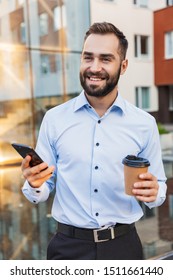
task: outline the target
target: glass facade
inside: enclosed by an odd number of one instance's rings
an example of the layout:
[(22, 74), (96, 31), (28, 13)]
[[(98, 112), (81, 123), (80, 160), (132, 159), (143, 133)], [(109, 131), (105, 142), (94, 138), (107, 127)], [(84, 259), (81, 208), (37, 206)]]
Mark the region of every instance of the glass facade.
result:
[(48, 109), (69, 99), (79, 94), (81, 90), (79, 79), (79, 71), (80, 57), (83, 41), (84, 32), (88, 29), (90, 23), (89, 10), (89, 0), (82, 1), (80, 0), (44, 0), (40, 1), (26, 0), (2, 0), (0, 3), (0, 259), (46, 259), (46, 249), (48, 241), (56, 229), (56, 223), (50, 216), (52, 200), (51, 196), (47, 202), (36, 205), (31, 205), (24, 197), (21, 190), (24, 180), (21, 176), (21, 172), (20, 168), (21, 160), (17, 153), (11, 146), (11, 142), (23, 143), (34, 147), (36, 142), (37, 136), (41, 121), (45, 113)]

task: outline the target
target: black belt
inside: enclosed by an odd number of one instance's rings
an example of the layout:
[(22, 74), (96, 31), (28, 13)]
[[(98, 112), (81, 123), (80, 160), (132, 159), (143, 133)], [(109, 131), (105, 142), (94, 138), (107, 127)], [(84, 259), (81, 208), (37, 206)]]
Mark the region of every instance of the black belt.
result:
[(77, 238), (81, 239), (86, 240), (97, 242), (102, 242), (110, 240), (120, 236), (128, 233), (135, 225), (135, 223), (129, 224), (117, 224), (113, 226), (106, 228), (105, 227), (97, 229), (88, 229), (80, 228), (69, 225), (63, 224), (58, 222), (58, 229), (57, 231), (66, 235), (73, 238)]

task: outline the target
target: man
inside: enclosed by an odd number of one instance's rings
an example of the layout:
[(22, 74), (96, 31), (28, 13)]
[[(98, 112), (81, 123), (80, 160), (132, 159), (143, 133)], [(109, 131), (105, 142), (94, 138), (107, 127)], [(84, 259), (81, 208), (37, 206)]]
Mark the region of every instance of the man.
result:
[[(47, 200), (51, 191), (56, 187), (56, 191), (52, 209), (52, 215), (57, 222), (58, 231), (49, 243), (47, 257), (49, 259), (131, 259), (143, 259), (142, 248), (134, 223), (142, 217), (143, 213), (138, 201), (144, 202), (150, 208), (158, 206), (164, 202), (166, 194), (165, 176), (162, 163), (158, 132), (154, 118), (147, 113), (137, 108), (123, 99), (118, 91), (118, 79), (126, 71), (128, 63), (126, 56), (128, 43), (123, 33), (113, 25), (105, 22), (93, 24), (87, 32), (85, 37), (81, 60), (80, 79), (83, 90), (79, 96), (50, 110), (46, 113), (41, 126), (36, 149), (45, 162), (35, 167), (29, 168), (30, 155), (24, 159), (22, 165), (23, 174), (27, 181), (23, 188), (23, 193), (31, 202), (36, 203)], [(133, 196), (126, 195), (124, 189), (124, 177), (122, 159), (128, 154), (147, 158), (150, 162), (149, 172), (140, 175), (140, 180), (134, 184)]]

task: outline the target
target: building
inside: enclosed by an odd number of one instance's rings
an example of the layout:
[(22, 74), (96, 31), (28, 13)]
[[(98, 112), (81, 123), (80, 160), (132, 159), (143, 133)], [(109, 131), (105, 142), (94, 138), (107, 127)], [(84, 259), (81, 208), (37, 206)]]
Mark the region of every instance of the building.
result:
[(154, 12), (154, 39), (155, 45), (154, 43), (155, 66), (155, 84), (158, 89), (159, 103), (158, 120), (163, 123), (170, 124), (173, 122), (173, 5), (165, 8), (158, 10)]
[(154, 1), (142, 0), (112, 0), (114, 1), (106, 0), (91, 0), (91, 21), (110, 21), (122, 30), (126, 36), (129, 42), (129, 49), (127, 53), (127, 57), (129, 60), (129, 65), (127, 71), (120, 79), (119, 88), (122, 95), (132, 103), (154, 115), (156, 117), (159, 109), (158, 98), (158, 91), (154, 81), (154, 43), (153, 20), (153, 11), (157, 10), (166, 6), (165, 0)]
[[(158, 90), (159, 109), (157, 117), (158, 121), (165, 124), (169, 127), (172, 125), (173, 117), (173, 1), (167, 1), (167, 7), (158, 10), (154, 12), (154, 38), (155, 72), (155, 85), (157, 86)], [(164, 152), (163, 157), (166, 173), (168, 179), (167, 181), (168, 189), (167, 194), (167, 198), (165, 202), (159, 209), (159, 233), (162, 239), (173, 242), (173, 238), (172, 234), (173, 228), (173, 184), (172, 151), (172, 141), (170, 141), (169, 149)], [(171, 134), (165, 136), (171, 138)], [(168, 144), (168, 138), (167, 141)]]

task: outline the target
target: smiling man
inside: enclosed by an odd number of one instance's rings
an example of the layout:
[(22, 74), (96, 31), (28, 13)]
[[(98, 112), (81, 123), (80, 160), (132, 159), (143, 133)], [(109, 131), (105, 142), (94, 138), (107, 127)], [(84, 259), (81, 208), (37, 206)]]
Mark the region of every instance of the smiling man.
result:
[[(44, 118), (40, 130), (36, 150), (45, 162), (33, 167), (28, 166), (32, 157), (28, 156), (22, 161), (22, 170), (26, 181), (23, 187), (23, 194), (33, 203), (38, 203), (47, 200), (51, 191), (56, 187), (56, 191), (52, 208), (52, 215), (57, 222), (57, 231), (49, 243), (47, 254), (47, 259), (62, 259), (66, 260), (73, 259), (99, 260), (103, 259), (128, 260), (143, 259), (143, 255), (141, 243), (134, 224), (144, 215), (139, 200), (144, 203), (150, 208), (158, 206), (164, 202), (166, 195), (166, 179), (163, 167), (157, 127), (155, 120), (152, 116), (129, 103), (118, 93), (118, 82), (121, 75), (125, 73), (128, 63), (126, 56), (128, 43), (123, 33), (110, 23), (104, 22), (102, 23), (95, 23), (90, 27), (85, 36), (81, 59), (80, 79), (83, 90), (79, 96), (48, 111)], [(139, 181), (135, 182), (132, 196), (125, 194), (124, 185), (124, 176), (122, 160), (128, 154), (146, 158), (151, 162), (148, 172), (139, 175)]]
[[(80, 77), (81, 84), (87, 95), (88, 96), (102, 97), (107, 95), (114, 90), (114, 94), (116, 94), (116, 89), (120, 75), (124, 73), (127, 67), (127, 60), (124, 59), (122, 60), (117, 50), (119, 49), (119, 39), (112, 34), (108, 34), (106, 40), (103, 40), (103, 35), (95, 34), (91, 34), (84, 44), (84, 48), (82, 54)], [(104, 52), (108, 49), (109, 53)]]

